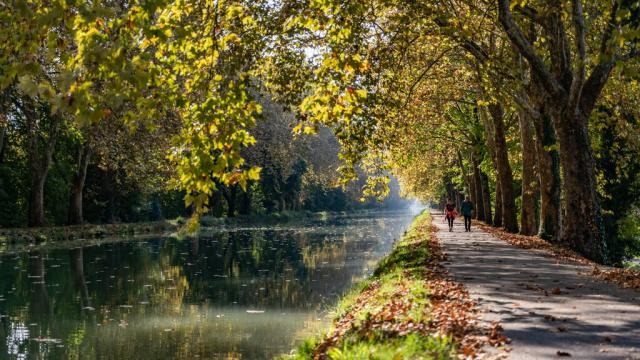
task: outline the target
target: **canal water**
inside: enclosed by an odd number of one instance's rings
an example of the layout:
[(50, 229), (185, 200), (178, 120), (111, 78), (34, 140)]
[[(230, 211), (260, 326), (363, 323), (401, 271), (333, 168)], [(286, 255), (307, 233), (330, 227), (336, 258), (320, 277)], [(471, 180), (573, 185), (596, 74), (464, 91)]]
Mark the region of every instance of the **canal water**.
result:
[(204, 229), (199, 236), (182, 240), (170, 237), (142, 238), (81, 247), (0, 252), (0, 359), (268, 359), (290, 351), (305, 338), (319, 332), (329, 324), (327, 312), (354, 283), (371, 274), (376, 263), (407, 228), (415, 214), (407, 211), (385, 211), (353, 214), (279, 225), (237, 227), (221, 229)]

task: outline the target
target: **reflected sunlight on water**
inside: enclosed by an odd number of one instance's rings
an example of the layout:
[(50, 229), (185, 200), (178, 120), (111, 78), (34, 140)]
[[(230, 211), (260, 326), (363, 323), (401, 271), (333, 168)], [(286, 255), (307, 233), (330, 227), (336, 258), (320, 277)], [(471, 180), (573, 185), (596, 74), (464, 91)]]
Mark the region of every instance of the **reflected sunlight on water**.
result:
[(326, 311), (357, 281), (370, 274), (376, 263), (408, 226), (415, 212), (392, 212), (362, 213), (292, 226), (256, 227), (209, 230), (192, 239), (150, 238), (63, 249), (37, 250), (0, 255), (0, 336), (6, 340), (0, 343), (0, 358), (19, 359), (188, 359), (197, 358), (220, 359), (235, 358), (264, 359), (288, 352), (303, 339), (327, 326)]

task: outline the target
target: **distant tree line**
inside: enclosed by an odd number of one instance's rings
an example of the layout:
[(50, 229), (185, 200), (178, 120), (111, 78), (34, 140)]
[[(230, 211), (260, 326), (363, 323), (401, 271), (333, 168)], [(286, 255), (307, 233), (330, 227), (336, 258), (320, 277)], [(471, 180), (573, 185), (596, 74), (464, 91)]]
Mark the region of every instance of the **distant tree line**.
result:
[[(38, 103), (10, 89), (3, 94), (3, 119), (0, 130), (0, 227), (114, 223), (166, 219), (191, 215), (191, 209), (185, 206), (183, 192), (167, 188), (166, 179), (174, 175), (164, 160), (176, 125), (170, 118), (158, 123), (163, 126), (152, 130), (144, 127), (132, 129), (114, 115), (108, 121), (81, 132), (71, 123), (52, 114), (46, 104)], [(264, 111), (261, 119), (252, 131), (257, 140), (256, 145), (246, 150), (247, 165), (262, 167), (260, 179), (250, 182), (245, 191), (238, 184), (228, 185), (220, 183), (210, 199), (210, 215), (219, 217), (288, 211), (341, 211), (363, 208), (407, 205), (399, 199), (388, 200), (385, 205), (372, 200), (360, 202), (356, 184), (344, 189), (338, 185), (337, 173), (339, 145), (329, 129), (322, 129), (316, 137), (294, 137), (291, 130), (295, 123), (294, 116), (264, 97), (262, 101)]]

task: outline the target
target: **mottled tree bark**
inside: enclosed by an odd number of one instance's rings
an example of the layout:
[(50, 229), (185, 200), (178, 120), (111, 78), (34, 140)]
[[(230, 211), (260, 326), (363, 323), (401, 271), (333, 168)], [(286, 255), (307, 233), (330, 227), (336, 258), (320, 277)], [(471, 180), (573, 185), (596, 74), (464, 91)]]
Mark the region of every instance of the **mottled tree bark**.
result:
[[(493, 168), (497, 173), (497, 161), (494, 131), (494, 127), (492, 122), (487, 115), (485, 111), (480, 110), (479, 114), (485, 128), (486, 140), (486, 144), (490, 154)], [(490, 223), (495, 227), (502, 227), (502, 196), (500, 186), (500, 181), (496, 181), (495, 190), (495, 204), (493, 220)]]
[(503, 226), (506, 231), (514, 233), (518, 232), (517, 213), (517, 208), (515, 202), (515, 192), (513, 186), (513, 177), (511, 167), (509, 161), (505, 135), (504, 120), (504, 110), (500, 104), (491, 104), (489, 107), (489, 112), (493, 121), (494, 139), (496, 155), (496, 169), (498, 182), (500, 183), (502, 205), (502, 216)]
[(613, 37), (617, 29), (637, 21), (637, 16), (624, 17), (618, 15), (621, 11), (634, 12), (635, 3), (613, 1), (610, 5), (609, 18), (604, 20), (604, 30), (598, 33), (599, 38), (594, 40), (600, 43), (599, 61), (588, 69), (586, 47), (588, 32), (581, 0), (571, 1), (571, 25), (574, 31), (571, 39), (565, 29), (562, 2), (549, 2), (550, 10), (540, 21), (547, 40), (546, 52), (541, 54), (526, 37), (511, 13), (511, 2), (507, 0), (497, 0), (499, 20), (514, 48), (527, 60), (533, 76), (539, 84), (547, 99), (560, 147), (560, 161), (562, 166), (565, 214), (562, 218), (560, 240), (594, 261), (608, 263), (604, 226), (597, 191), (595, 164), (588, 131), (588, 119), (617, 62), (625, 57), (633, 59), (634, 53), (623, 54)]
[(561, 191), (560, 164), (556, 138), (552, 120), (546, 112), (545, 107), (541, 105), (538, 118), (534, 118), (534, 126), (536, 138), (537, 168), (540, 184), (540, 223), (538, 233), (541, 238), (557, 242), (561, 227), (561, 200), (560, 195)]
[(521, 215), (521, 222), (520, 233), (524, 235), (533, 235), (537, 233), (537, 228), (536, 205), (538, 194), (538, 179), (535, 174), (536, 154), (536, 147), (533, 132), (532, 120), (524, 111), (520, 111), (518, 116), (519, 120), (520, 134), (522, 149), (522, 180)]
[(472, 163), (473, 169), (473, 173), (474, 185), (476, 196), (476, 200), (473, 201), (476, 211), (476, 219), (482, 221), (486, 221), (487, 218), (485, 214), (484, 204), (482, 203), (483, 199), (482, 181), (479, 168), (479, 163), (477, 159), (477, 155), (473, 153)]
[(595, 171), (595, 162), (588, 133), (587, 118), (564, 112), (554, 114), (558, 119), (554, 121), (558, 135), (561, 150), (560, 155), (564, 184), (565, 206), (562, 224), (561, 241), (592, 259), (601, 262), (606, 262), (606, 244), (604, 238), (604, 227), (597, 190)]
[(495, 227), (502, 227), (503, 222), (502, 215), (502, 198), (500, 182), (496, 180), (495, 202), (494, 217), (492, 225)]

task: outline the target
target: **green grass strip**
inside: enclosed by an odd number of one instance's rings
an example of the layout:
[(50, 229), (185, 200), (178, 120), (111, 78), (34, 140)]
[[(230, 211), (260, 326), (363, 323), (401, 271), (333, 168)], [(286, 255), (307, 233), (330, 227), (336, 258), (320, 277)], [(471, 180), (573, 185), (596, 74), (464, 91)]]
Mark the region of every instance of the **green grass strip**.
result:
[(430, 234), (429, 229), (431, 222), (430, 214), (426, 211), (416, 217), (407, 233), (395, 244), (393, 251), (379, 263), (372, 277), (362, 282), (342, 299), (336, 307), (333, 326), (328, 333), (303, 343), (294, 354), (286, 357), (296, 359), (445, 359), (456, 358), (455, 345), (450, 337), (440, 337), (429, 334), (430, 312), (431, 305), (429, 292), (426, 286), (426, 266), (431, 260), (428, 244)]

